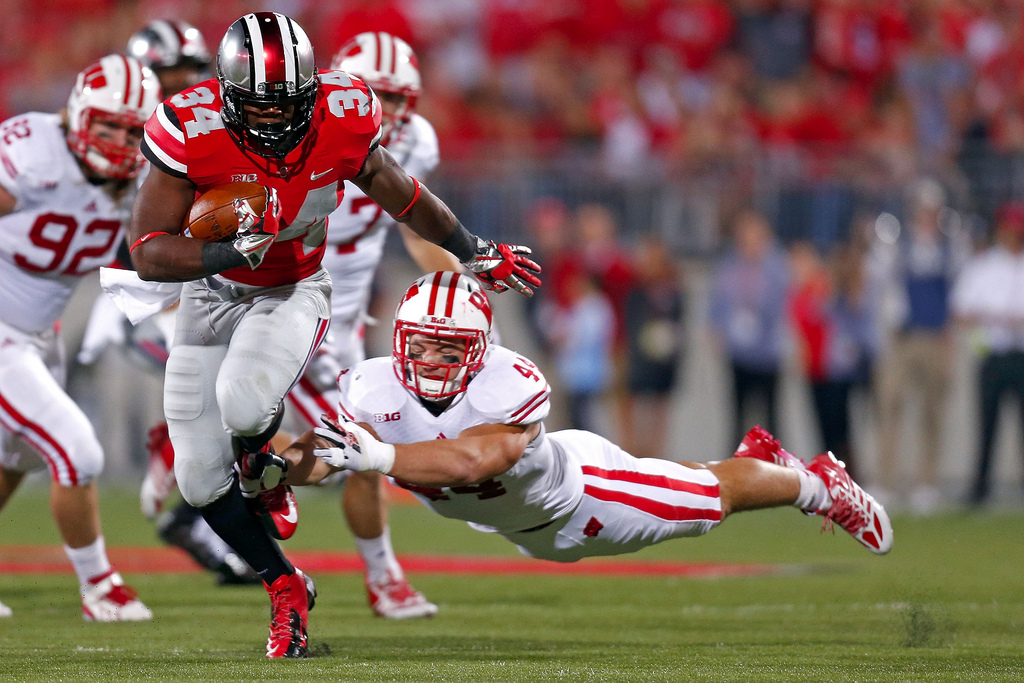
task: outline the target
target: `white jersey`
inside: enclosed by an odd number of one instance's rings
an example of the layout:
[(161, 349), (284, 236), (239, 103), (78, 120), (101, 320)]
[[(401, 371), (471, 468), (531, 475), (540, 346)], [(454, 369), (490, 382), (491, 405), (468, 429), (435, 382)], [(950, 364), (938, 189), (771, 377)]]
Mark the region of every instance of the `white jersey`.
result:
[(131, 210), (136, 184), (117, 202), (102, 187), (89, 183), (67, 145), (60, 117), (54, 114), (30, 113), (9, 119), (0, 125), (0, 185), (17, 200), (14, 212), (0, 218), (0, 320), (25, 332), (36, 333), (50, 329), (60, 316), (80, 278), (113, 260)]
[[(440, 415), (435, 416), (397, 380), (390, 357), (368, 359), (343, 372), (339, 379), (341, 410), (351, 419), (371, 425), (383, 441), (397, 444), (455, 437), (468, 428), (484, 424), (529, 424), (541, 422), (550, 410), (548, 383), (533, 363), (512, 351), (499, 346), (491, 346), (485, 367), (469, 384), (468, 389)], [(578, 505), (583, 494), (583, 476), (579, 466), (556, 441), (548, 437), (542, 425), (540, 434), (533, 440), (518, 463), (505, 473), (483, 482), (468, 486), (429, 488), (396, 481), (398, 485), (410, 490), (426, 505), (443, 516), (469, 521), (476, 527), (506, 533), (527, 530), (567, 515)]]
[[(332, 305), (332, 319), (352, 320), (361, 314), (366, 305), (374, 272), (382, 257), (388, 227), (394, 225), (393, 219), (351, 182), (346, 182), (342, 202), (329, 218), (326, 250), (322, 263), (331, 276), (333, 282)], [(433, 172), (439, 162), (439, 150), (437, 136), (431, 124), (421, 116), (414, 113), (408, 124), (404, 126), (398, 139), (388, 144), (387, 150), (412, 177), (423, 178)]]

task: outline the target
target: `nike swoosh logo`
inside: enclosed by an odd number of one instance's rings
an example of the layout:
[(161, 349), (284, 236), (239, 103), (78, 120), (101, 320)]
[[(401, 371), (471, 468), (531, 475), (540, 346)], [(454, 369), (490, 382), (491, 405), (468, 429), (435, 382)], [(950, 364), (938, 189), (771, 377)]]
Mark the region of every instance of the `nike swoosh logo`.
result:
[(289, 523), (296, 523), (298, 518), (297, 511), (297, 507), (291, 503), (289, 506), (289, 512), (287, 515), (281, 514), (282, 519)]
[(330, 173), (334, 169), (328, 169), (328, 170), (318, 174), (316, 173), (311, 173), (310, 180), (314, 181)]

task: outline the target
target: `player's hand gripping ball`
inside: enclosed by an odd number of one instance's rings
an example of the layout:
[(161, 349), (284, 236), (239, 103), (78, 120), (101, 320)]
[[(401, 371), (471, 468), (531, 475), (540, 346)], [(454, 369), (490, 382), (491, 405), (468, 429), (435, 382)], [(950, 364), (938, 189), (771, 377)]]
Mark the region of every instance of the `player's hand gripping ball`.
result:
[(234, 204), (236, 199), (248, 202), (255, 215), (262, 216), (266, 210), (268, 193), (265, 187), (256, 183), (242, 182), (234, 182), (215, 187), (199, 196), (192, 205), (186, 220), (185, 234), (193, 238), (209, 242), (229, 241), (234, 238), (239, 226), (238, 216)]

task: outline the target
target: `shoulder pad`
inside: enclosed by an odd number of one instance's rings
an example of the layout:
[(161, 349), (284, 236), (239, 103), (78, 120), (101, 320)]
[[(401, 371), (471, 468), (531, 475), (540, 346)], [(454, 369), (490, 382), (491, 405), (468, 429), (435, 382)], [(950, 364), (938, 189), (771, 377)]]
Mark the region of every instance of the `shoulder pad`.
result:
[(21, 192), (55, 187), (64, 176), (70, 164), (74, 164), (74, 158), (67, 145), (66, 136), (58, 114), (29, 113), (6, 120), (0, 126), (0, 183), (17, 197)]
[(531, 361), (503, 347), (492, 345), (483, 369), (472, 381), (467, 392), (467, 399), (475, 410), (484, 415), (493, 423), (510, 424), (530, 424), (543, 420), (550, 411), (550, 386), (541, 372)]
[(345, 416), (357, 422), (371, 422), (374, 413), (398, 411), (406, 398), (405, 390), (395, 377), (390, 357), (380, 357), (363, 361), (343, 370), (338, 379), (340, 409)]

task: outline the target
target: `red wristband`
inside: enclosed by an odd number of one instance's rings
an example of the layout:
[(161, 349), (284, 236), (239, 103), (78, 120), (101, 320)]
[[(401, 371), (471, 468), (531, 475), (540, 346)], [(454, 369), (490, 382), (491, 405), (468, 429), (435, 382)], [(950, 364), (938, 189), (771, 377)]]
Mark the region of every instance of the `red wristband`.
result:
[(415, 186), (414, 196), (406, 208), (400, 213), (392, 217), (397, 220), (403, 217), (411, 210), (413, 206), (419, 199), (421, 191), (421, 184), (416, 178), (412, 178)]
[(163, 231), (156, 231), (145, 234), (141, 237), (132, 244), (129, 248), (129, 252), (130, 254), (139, 246), (154, 237), (160, 235), (165, 235), (170, 233)]

